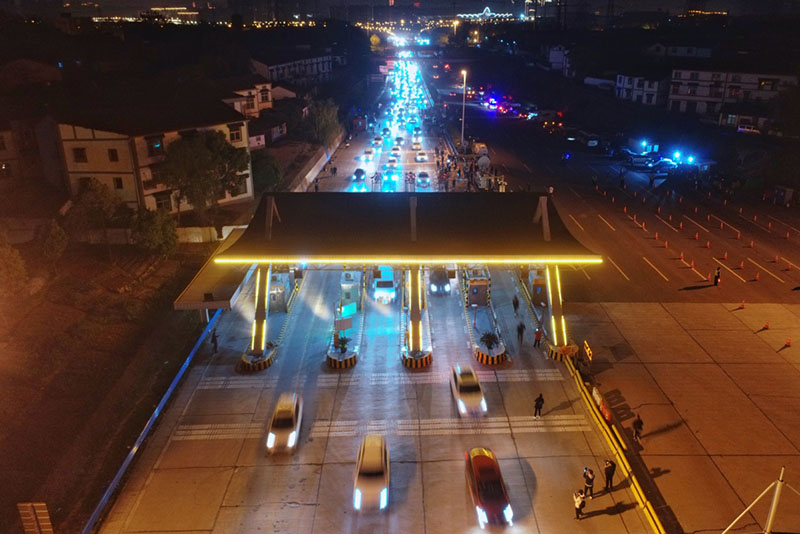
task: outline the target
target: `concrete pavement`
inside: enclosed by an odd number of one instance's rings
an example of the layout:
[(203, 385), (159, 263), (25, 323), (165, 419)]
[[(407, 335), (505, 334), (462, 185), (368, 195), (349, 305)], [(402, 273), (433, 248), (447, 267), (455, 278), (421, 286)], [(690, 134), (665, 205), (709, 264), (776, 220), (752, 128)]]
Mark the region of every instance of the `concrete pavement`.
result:
[[(595, 355), (591, 367), (599, 386), (629, 433), (635, 412), (641, 416), (645, 424), (639, 453), (685, 532), (721, 531), (779, 475), (781, 466), (787, 466), (786, 482), (800, 489), (800, 354), (796, 346), (785, 347), (787, 339), (800, 335), (800, 305), (751, 304), (740, 310), (740, 304), (644, 303), (566, 303), (565, 309), (575, 340), (588, 340)], [(796, 531), (800, 521), (800, 496), (784, 490), (775, 531)], [(739, 523), (737, 532), (751, 532), (764, 526), (770, 495)]]

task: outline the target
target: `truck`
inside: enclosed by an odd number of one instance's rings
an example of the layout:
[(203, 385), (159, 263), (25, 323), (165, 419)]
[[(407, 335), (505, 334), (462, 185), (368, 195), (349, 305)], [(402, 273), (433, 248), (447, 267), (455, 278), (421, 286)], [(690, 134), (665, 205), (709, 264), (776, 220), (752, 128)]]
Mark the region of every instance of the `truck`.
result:
[(396, 298), (396, 291), (392, 266), (379, 266), (375, 273), (373, 284), (373, 298), (377, 301), (386, 304), (393, 302)]

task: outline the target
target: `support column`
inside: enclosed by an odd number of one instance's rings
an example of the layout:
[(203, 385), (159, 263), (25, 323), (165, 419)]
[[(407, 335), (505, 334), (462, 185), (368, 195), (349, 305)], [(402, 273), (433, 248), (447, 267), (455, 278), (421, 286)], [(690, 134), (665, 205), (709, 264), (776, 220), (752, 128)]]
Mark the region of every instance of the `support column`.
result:
[(410, 280), (409, 289), (409, 310), (408, 315), (409, 319), (408, 328), (409, 338), (408, 343), (410, 353), (421, 351), (422, 341), (422, 310), (424, 306), (423, 298), (424, 296), (422, 270), (421, 266), (415, 266), (409, 269)]
[(550, 329), (554, 346), (560, 346), (567, 345), (568, 341), (566, 327), (566, 322), (562, 310), (562, 301), (560, 277), (558, 266), (548, 264), (545, 269), (547, 285), (548, 308), (547, 312), (548, 316), (545, 322), (546, 327)]
[(259, 265), (257, 269), (255, 296), (255, 314), (252, 329), (252, 334), (249, 354), (256, 356), (263, 356), (267, 339), (268, 302), (271, 276), (271, 264), (265, 266)]

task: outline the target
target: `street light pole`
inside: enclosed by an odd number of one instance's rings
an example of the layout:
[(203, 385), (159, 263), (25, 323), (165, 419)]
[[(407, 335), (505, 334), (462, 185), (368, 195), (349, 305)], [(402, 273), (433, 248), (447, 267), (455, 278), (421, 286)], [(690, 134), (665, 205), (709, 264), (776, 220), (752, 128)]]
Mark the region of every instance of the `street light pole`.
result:
[(462, 69), (461, 73), (463, 77), (462, 105), (462, 117), (461, 140), (461, 147), (463, 152), (466, 153), (464, 142), (465, 116), (465, 108), (466, 86), (467, 71)]

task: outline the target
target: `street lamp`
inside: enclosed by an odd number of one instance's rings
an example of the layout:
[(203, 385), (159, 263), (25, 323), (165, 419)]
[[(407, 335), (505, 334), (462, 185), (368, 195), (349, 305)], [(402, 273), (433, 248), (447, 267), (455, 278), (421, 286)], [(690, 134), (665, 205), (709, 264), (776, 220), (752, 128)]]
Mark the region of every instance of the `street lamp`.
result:
[(466, 153), (464, 142), (465, 115), (465, 108), (466, 86), (467, 71), (462, 69), (461, 73), (463, 77), (462, 105), (462, 117), (461, 140), (461, 147), (463, 152)]

